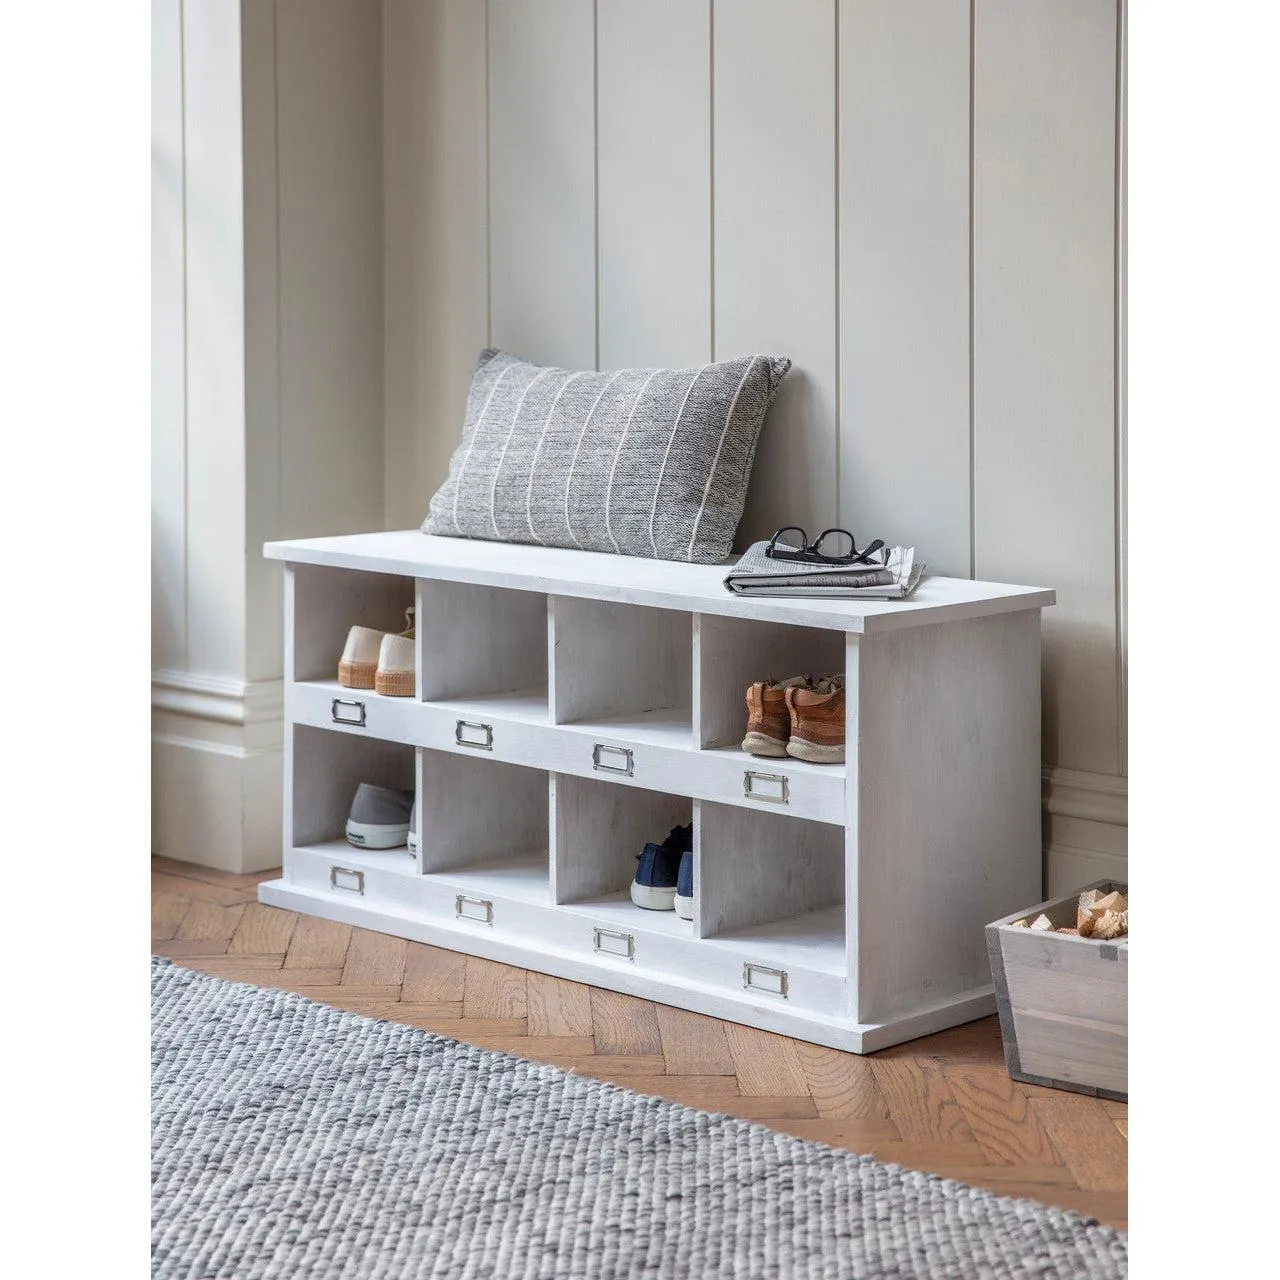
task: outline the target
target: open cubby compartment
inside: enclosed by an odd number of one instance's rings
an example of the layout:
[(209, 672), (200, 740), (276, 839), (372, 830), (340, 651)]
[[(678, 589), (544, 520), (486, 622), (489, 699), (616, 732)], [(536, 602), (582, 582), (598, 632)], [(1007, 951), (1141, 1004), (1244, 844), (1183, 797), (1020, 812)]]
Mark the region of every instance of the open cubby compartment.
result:
[(348, 843), (345, 832), (352, 800), (361, 781), (410, 792), (415, 789), (415, 754), (411, 746), (303, 725), (291, 727), (292, 776), (286, 832), (294, 848), (322, 849), (330, 853), (340, 852), (345, 865), (415, 872), (417, 860), (406, 846), (386, 850), (362, 849)]
[(553, 894), (556, 905), (575, 907), (613, 925), (630, 929), (647, 927), (693, 937), (692, 925), (672, 911), (653, 911), (634, 906), (629, 893), (637, 866), (636, 857), (647, 842), (661, 843), (672, 827), (693, 822), (694, 802), (688, 798), (584, 777), (552, 773)]
[(845, 632), (707, 614), (697, 615), (695, 629), (697, 643), (696, 722), (700, 748), (739, 750), (746, 726), (746, 689), (754, 682), (768, 680), (779, 681), (796, 675), (829, 676), (845, 672)]
[(480, 899), (506, 898), (546, 905), (550, 904), (548, 774), (542, 770), (443, 751), (420, 749), (418, 828), (422, 873), (446, 882), (461, 893)]
[(405, 611), (415, 603), (415, 587), (413, 578), (358, 570), (298, 564), (289, 567), (288, 576), (292, 622), (291, 669), (286, 676), (296, 681), (327, 683), (337, 689), (338, 666), (351, 626), (358, 625), (398, 634), (406, 629)]
[(426, 701), (466, 703), (478, 714), (546, 722), (548, 718), (548, 642), (547, 597), (542, 593), (443, 580), (419, 580), (418, 635), (419, 696)]
[(845, 914), (846, 830), (838, 825), (704, 801), (698, 803), (695, 855), (695, 922), (700, 937), (732, 942), (777, 970), (806, 969), (842, 976), (847, 972)]
[(692, 621), (689, 613), (618, 602), (556, 596), (551, 599), (552, 673), (552, 708), (555, 724), (575, 725), (602, 734), (681, 747), (692, 747)]

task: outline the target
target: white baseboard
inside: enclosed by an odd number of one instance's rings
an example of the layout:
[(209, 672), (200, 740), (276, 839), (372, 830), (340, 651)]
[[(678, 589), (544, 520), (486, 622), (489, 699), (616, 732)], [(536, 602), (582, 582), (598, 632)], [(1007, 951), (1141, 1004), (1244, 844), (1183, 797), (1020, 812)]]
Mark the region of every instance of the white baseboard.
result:
[(243, 682), (183, 672), (156, 671), (152, 680), (152, 851), (165, 857), (238, 873), (258, 871), (278, 866), (281, 860), (282, 681)]
[(1093, 880), (1109, 878), (1127, 882), (1127, 778), (1045, 766), (1044, 773), (1044, 885), (1046, 896), (1060, 895)]

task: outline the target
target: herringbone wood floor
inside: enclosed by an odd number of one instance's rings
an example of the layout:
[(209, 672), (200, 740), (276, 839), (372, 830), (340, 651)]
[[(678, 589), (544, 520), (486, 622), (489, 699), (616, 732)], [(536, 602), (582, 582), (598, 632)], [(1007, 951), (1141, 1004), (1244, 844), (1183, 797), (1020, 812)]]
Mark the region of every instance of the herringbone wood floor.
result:
[(153, 952), (211, 974), (296, 991), (339, 1008), (424, 1028), (474, 1044), (545, 1062), (695, 1107), (746, 1117), (782, 1131), (1011, 1194), (1073, 1209), (1114, 1225), (1125, 1225), (1127, 1106), (1012, 1082), (1004, 1068), (998, 1024), (994, 1017), (863, 1058), (650, 1002), (457, 953), (259, 905), (255, 885), (279, 872), (239, 876), (157, 858), (153, 862)]

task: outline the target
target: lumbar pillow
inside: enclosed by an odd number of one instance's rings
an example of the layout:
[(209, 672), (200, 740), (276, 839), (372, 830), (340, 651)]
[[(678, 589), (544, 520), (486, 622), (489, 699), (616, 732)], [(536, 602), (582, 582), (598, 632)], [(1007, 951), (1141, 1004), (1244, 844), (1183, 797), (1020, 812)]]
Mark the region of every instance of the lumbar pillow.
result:
[(633, 369), (604, 372), (578, 372), (531, 364), (499, 350), (484, 349), (470, 386), (464, 430), (444, 484), (431, 499), (424, 533), (562, 547), (714, 564), (727, 558), (742, 513), (751, 467), (765, 414), (791, 361), (758, 355), (686, 369)]

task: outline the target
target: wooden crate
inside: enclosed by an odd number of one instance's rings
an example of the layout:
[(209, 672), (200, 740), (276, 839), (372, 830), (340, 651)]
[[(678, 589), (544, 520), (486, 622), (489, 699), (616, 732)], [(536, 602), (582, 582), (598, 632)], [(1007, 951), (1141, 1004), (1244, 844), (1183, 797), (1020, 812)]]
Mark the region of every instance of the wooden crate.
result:
[(1013, 921), (1032, 920), (1043, 912), (1055, 926), (1075, 926), (1078, 893), (1095, 888), (1105, 894), (1117, 889), (1128, 896), (1126, 884), (1104, 879), (986, 926), (986, 935), (1008, 1070), (1016, 1080), (1127, 1102), (1127, 937), (1110, 942), (1013, 926)]

